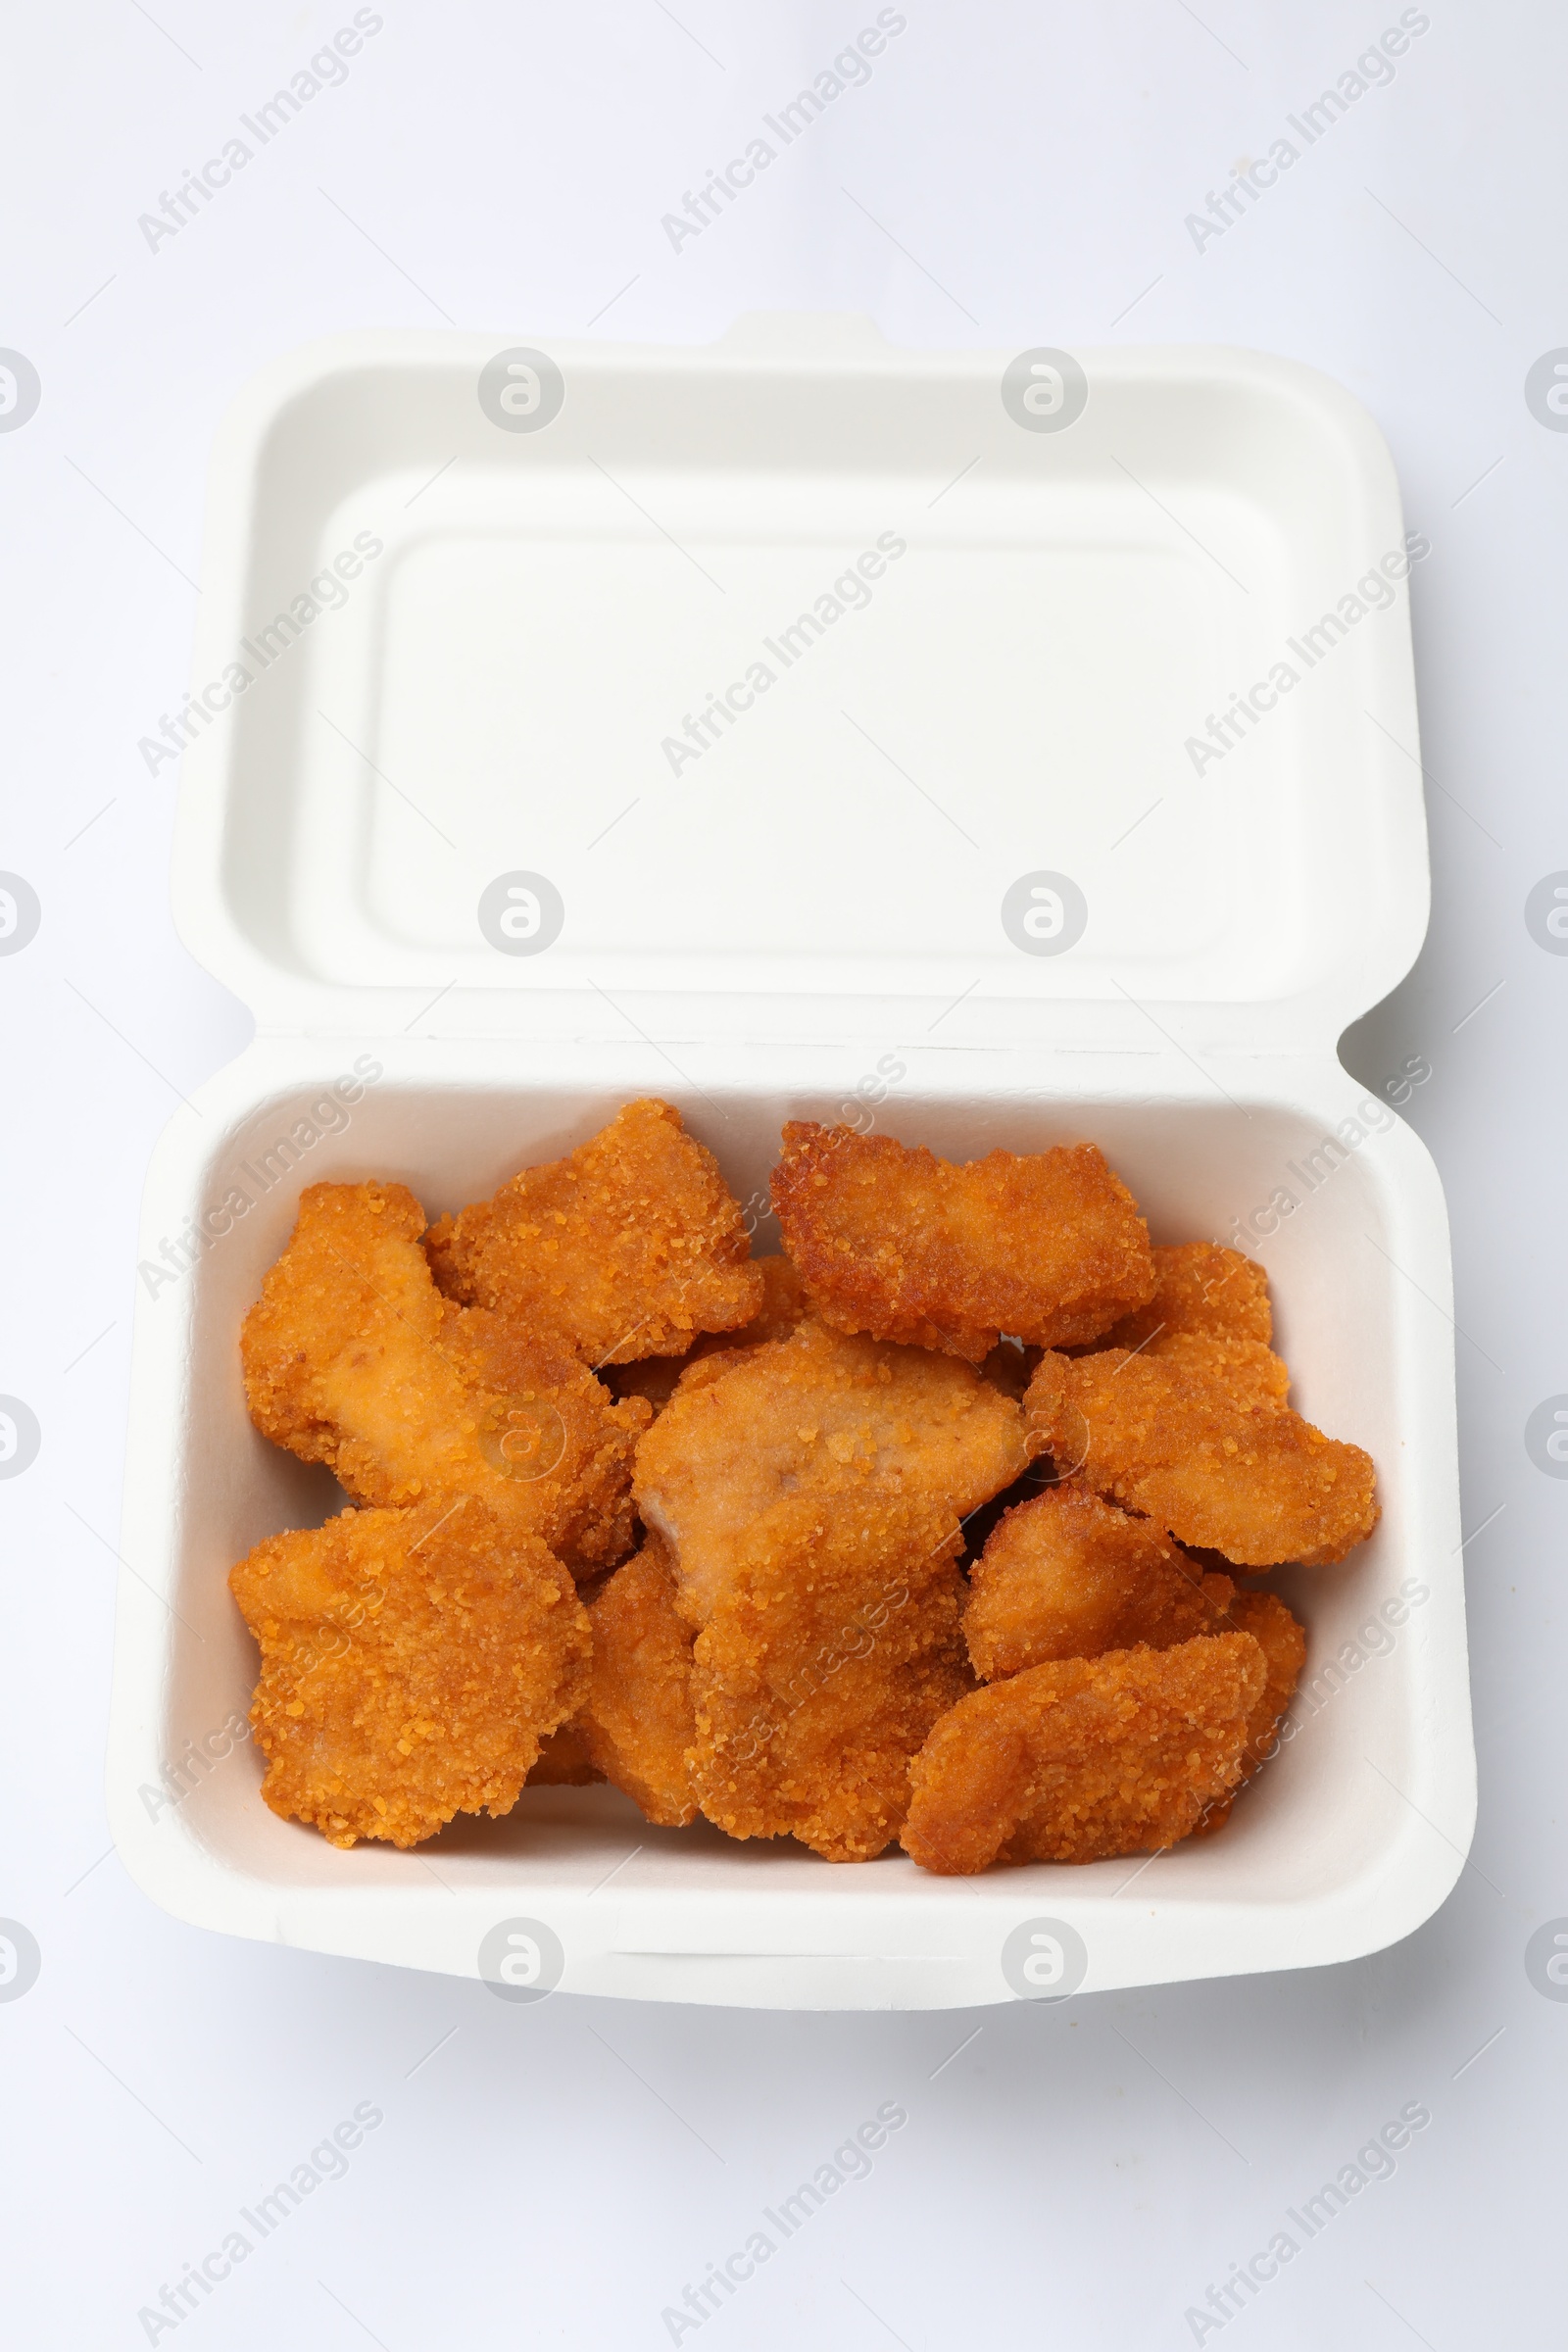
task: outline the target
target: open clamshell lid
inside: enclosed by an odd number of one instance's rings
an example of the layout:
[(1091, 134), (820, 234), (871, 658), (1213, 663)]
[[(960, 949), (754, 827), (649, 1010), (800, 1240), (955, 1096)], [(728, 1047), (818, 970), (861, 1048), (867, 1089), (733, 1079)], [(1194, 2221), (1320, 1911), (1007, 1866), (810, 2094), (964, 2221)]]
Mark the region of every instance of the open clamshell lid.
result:
[(936, 354), (891, 349), (858, 319), (750, 319), (713, 347), (528, 346), (466, 334), (363, 333), (317, 345), (269, 367), (237, 399), (215, 448), (175, 858), (175, 911), (191, 949), (274, 1030), (402, 1030), (438, 997), (449, 1032), (572, 1036), (630, 1017), (654, 1034), (840, 1035), (865, 1027), (869, 1004), (948, 1005), (955, 1039), (1152, 1040), (1151, 1024), (1221, 1051), (1322, 1053), (1409, 968), (1427, 923), (1428, 878), (1405, 575), (1426, 542), (1407, 534), (1389, 453), (1365, 410), (1333, 382), (1294, 363), (1227, 349)]

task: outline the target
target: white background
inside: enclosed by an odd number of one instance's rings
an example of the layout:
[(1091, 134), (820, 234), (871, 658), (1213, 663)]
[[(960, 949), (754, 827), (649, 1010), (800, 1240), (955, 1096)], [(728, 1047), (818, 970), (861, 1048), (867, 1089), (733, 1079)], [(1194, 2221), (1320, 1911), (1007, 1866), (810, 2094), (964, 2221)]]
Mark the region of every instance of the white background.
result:
[[(198, 219), (151, 252), (136, 222), (353, 13), (97, 0), (14, 21), (5, 156), (7, 299), (0, 331), (42, 374), (39, 413), (0, 444), (6, 704), (2, 865), (27, 876), (44, 905), (37, 939), (0, 966), (5, 1011), (7, 1280), (0, 1389), (27, 1399), (44, 1430), (37, 1462), (4, 1485), (1, 1908), (42, 1945), (38, 1984), (0, 2011), (5, 2338), (21, 2347), (137, 2345), (146, 2306), (361, 2101), (385, 2115), (352, 2160), (169, 2337), (225, 2348), (666, 2344), (661, 2314), (884, 2101), (908, 2111), (867, 2179), (847, 2185), (700, 2333), (714, 2346), (1184, 2345), (1187, 2313), (1407, 2101), (1430, 2109), (1430, 2127), (1223, 2331), (1228, 2343), (1286, 2348), (1560, 2344), (1561, 2062), (1568, 2013), (1526, 1980), (1526, 1940), (1568, 1907), (1561, 1831), (1561, 1533), (1568, 1490), (1532, 1466), (1524, 1420), (1568, 1381), (1562, 1323), (1560, 1051), (1568, 966), (1526, 933), (1525, 895), (1568, 859), (1556, 733), (1565, 612), (1558, 551), (1568, 442), (1526, 409), (1526, 368), (1567, 339), (1562, 116), (1566, 20), (1546, 7), (1432, 3), (1430, 29), (1245, 220), (1198, 253), (1183, 220), (1398, 17), (1398, 8), (1133, 0), (1115, 9), (908, 1), (906, 31), (729, 214), (673, 253), (660, 220), (875, 16), (872, 6), (747, 9), (736, 0), (400, 5), (359, 57)], [(1369, 1085), (1419, 1053), (1434, 1072), (1406, 1108), (1439, 1158), (1454, 1220), (1465, 1519), (1469, 1580), (1482, 1806), (1474, 1857), (1441, 1915), (1398, 1948), (1340, 1969), (963, 2014), (824, 2017), (493, 1999), (483, 1987), (220, 1939), (154, 1911), (108, 1851), (101, 1788), (138, 1190), (148, 1149), (175, 1100), (243, 1046), (249, 1016), (182, 953), (166, 912), (172, 771), (149, 778), (135, 744), (181, 696), (194, 614), (202, 469), (215, 421), (240, 382), (274, 352), (346, 325), (460, 323), (513, 343), (582, 334), (702, 341), (759, 308), (858, 309), (911, 345), (1230, 341), (1302, 358), (1348, 384), (1380, 420), (1431, 556), (1411, 581), (1436, 884), (1431, 937), (1415, 975), (1344, 1048)]]

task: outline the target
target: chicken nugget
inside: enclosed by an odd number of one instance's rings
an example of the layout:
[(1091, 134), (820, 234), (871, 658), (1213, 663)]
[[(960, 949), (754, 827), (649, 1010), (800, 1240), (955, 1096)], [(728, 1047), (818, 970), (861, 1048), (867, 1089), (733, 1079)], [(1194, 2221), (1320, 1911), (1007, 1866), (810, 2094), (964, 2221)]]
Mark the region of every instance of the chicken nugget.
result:
[(788, 1256), (776, 1253), (753, 1260), (754, 1269), (762, 1282), (762, 1303), (748, 1323), (724, 1335), (724, 1344), (735, 1346), (757, 1346), (788, 1337), (809, 1311), (800, 1273)]
[(1005, 1333), (1026, 1344), (1055, 1347), (1091, 1341), (1151, 1296), (1155, 1282), (1147, 1230), (1131, 1196), (1092, 1144), (1022, 1155), (1000, 1151), (960, 1165), (880, 1136), (794, 1121), (783, 1129), (784, 1153), (771, 1177), (771, 1195), (786, 1244), (815, 1313), (836, 1328), (940, 1350), (980, 1363)]
[(1241, 1405), (1284, 1405), (1290, 1387), (1289, 1369), (1271, 1348), (1272, 1322), (1265, 1269), (1240, 1252), (1208, 1242), (1157, 1247), (1152, 1251), (1158, 1286), (1151, 1302), (1118, 1321), (1095, 1346), (1096, 1353), (1114, 1347), (1177, 1362)]
[(1111, 1349), (1075, 1358), (1048, 1352), (1031, 1382), (1025, 1406), (1033, 1431), (1060, 1467), (1076, 1469), (1096, 1492), (1147, 1516), (1183, 1544), (1212, 1549), (1242, 1567), (1261, 1568), (1296, 1560), (1311, 1566), (1334, 1563), (1371, 1533), (1379, 1515), (1373, 1462), (1359, 1447), (1327, 1437), (1288, 1407), (1238, 1404), (1210, 1382), (1173, 1359)]
[(261, 1544), (230, 1572), (230, 1588), (263, 1655), (251, 1717), (268, 1768), (261, 1793), (274, 1813), (314, 1825), (338, 1847), (368, 1837), (409, 1847), (433, 1835), (460, 1811), (504, 1815), (514, 1803), (545, 1737), (570, 1714), (586, 1690), (591, 1633), (568, 1573), (542, 1542), (509, 1528), (480, 1502), (469, 1499), (398, 1509), (347, 1510), (318, 1529), (282, 1534)]
[(1152, 1341), (1136, 1353), (1170, 1363), (1233, 1404), (1270, 1409), (1286, 1406), (1290, 1385), (1290, 1370), (1268, 1345), (1250, 1338), (1209, 1331), (1177, 1331)]
[(639, 1446), (634, 1491), (643, 1518), (669, 1541), (676, 1563), (683, 1614), (700, 1626), (740, 1565), (776, 1556), (780, 1544), (808, 1544), (814, 1558), (843, 1557), (861, 1570), (928, 1548), (934, 1559), (952, 1556), (962, 1517), (1007, 1485), (1028, 1465), (1029, 1449), (1022, 1410), (970, 1368), (941, 1355), (842, 1334), (808, 1318), (788, 1337), (720, 1366), (717, 1377), (688, 1388), (708, 1367), (699, 1363)]
[(1236, 1250), (1212, 1243), (1197, 1242), (1177, 1245), (1156, 1245), (1152, 1252), (1157, 1287), (1149, 1301), (1121, 1318), (1105, 1336), (1104, 1345), (1135, 1349), (1156, 1338), (1168, 1338), (1180, 1333), (1201, 1333), (1250, 1340), (1268, 1347), (1272, 1339), (1272, 1319), (1265, 1268)]
[(748, 1349), (788, 1336), (808, 1310), (799, 1275), (787, 1257), (774, 1255), (753, 1261), (764, 1284), (762, 1308), (747, 1323), (729, 1332), (701, 1335), (687, 1353), (676, 1356), (652, 1356), (624, 1366), (612, 1365), (601, 1375), (616, 1396), (637, 1395), (647, 1398), (656, 1415), (666, 1405), (685, 1370), (714, 1352)]
[(355, 1500), (372, 1506), (400, 1505), (437, 1494), (480, 1495), (511, 1527), (539, 1536), (576, 1566), (591, 1568), (624, 1557), (634, 1533), (629, 1491), (633, 1449), (651, 1410), (640, 1398), (617, 1403), (578, 1359), (553, 1341), (542, 1344), (488, 1310), (459, 1308), (437, 1293), (418, 1241), (424, 1213), (407, 1187), (368, 1184), (312, 1186), (302, 1195), (297, 1227), (245, 1320), (240, 1348), (252, 1418), (263, 1434), (305, 1459), (326, 1462)]
[(699, 1807), (685, 1757), (694, 1738), (692, 1688), (692, 1631), (676, 1611), (674, 1575), (666, 1544), (651, 1533), (638, 1552), (609, 1578), (589, 1607), (594, 1646), (589, 1692), (576, 1725), (585, 1750), (603, 1777), (631, 1796), (652, 1823), (678, 1828), (693, 1820)]
[(425, 1240), (441, 1292), (464, 1303), (496, 1307), (526, 1328), (553, 1331), (592, 1367), (684, 1352), (699, 1333), (743, 1326), (763, 1307), (763, 1279), (752, 1263), (742, 1213), (707, 1149), (685, 1133), (678, 1110), (650, 1098), (625, 1105), (608, 1125), (563, 1159), (520, 1170), (490, 1199), (439, 1219)]
[(682, 1616), (699, 1631), (694, 1656), (693, 1784), (705, 1813), (734, 1837), (793, 1834), (831, 1859), (861, 1859), (881, 1850), (895, 1833), (906, 1794), (903, 1768), (931, 1722), (968, 1682), (956, 1617), (962, 1585), (951, 1563), (961, 1543), (960, 1518), (1012, 1481), (1028, 1460), (1021, 1410), (968, 1367), (942, 1356), (839, 1334), (808, 1318), (789, 1337), (724, 1365), (715, 1357), (694, 1366), (640, 1447), (636, 1489), (642, 1514), (672, 1545)]
[(1286, 1604), (1274, 1592), (1239, 1592), (1226, 1610), (1231, 1628), (1251, 1635), (1263, 1650), (1266, 1666), (1266, 1686), (1250, 1719), (1246, 1770), (1249, 1776), (1272, 1751), (1274, 1733), (1292, 1699), (1304, 1662), (1306, 1646), (1304, 1629)]
[(1305, 1631), (1283, 1601), (1270, 1592), (1238, 1592), (1227, 1612), (1227, 1630), (1250, 1634), (1258, 1643), (1265, 1657), (1266, 1683), (1250, 1715), (1241, 1778), (1235, 1790), (1211, 1804), (1195, 1835), (1206, 1836), (1222, 1828), (1242, 1788), (1275, 1752), (1277, 1728), (1293, 1696), (1305, 1658)]
[(1076, 1478), (1046, 1490), (1008, 1511), (992, 1534), (972, 1573), (963, 1629), (971, 1661), (982, 1681), (996, 1681), (1046, 1662), (1142, 1645), (1163, 1649), (1223, 1627), (1236, 1589), (1229, 1577), (1204, 1573), (1148, 1520), (1130, 1518)]
[(694, 1659), (695, 1737), (690, 1758), (693, 1785), (706, 1816), (737, 1839), (790, 1835), (834, 1863), (871, 1860), (897, 1838), (909, 1801), (908, 1763), (938, 1720), (972, 1687), (959, 1628), (964, 1582), (955, 1565), (920, 1554), (905, 1562), (887, 1561), (874, 1579), (840, 1559), (825, 1575), (812, 1555), (785, 1548), (772, 1560), (754, 1563), (732, 1584), (697, 1638)]
[(947, 1875), (978, 1873), (994, 1861), (1076, 1863), (1169, 1847), (1193, 1831), (1242, 1775), (1250, 1720), (1267, 1679), (1263, 1651), (1250, 1634), (1200, 1637), (1162, 1651), (1142, 1647), (1038, 1665), (963, 1698), (937, 1724), (909, 1770), (912, 1795), (901, 1841), (921, 1867)]

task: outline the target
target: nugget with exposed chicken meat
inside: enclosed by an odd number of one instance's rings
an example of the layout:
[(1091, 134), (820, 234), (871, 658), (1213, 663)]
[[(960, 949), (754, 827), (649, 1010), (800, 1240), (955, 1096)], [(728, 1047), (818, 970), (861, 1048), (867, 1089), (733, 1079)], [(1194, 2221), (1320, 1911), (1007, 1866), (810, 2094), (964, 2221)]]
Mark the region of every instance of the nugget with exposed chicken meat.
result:
[(716, 1357), (693, 1367), (640, 1446), (635, 1491), (644, 1517), (671, 1545), (682, 1616), (695, 1628), (693, 1782), (705, 1814), (737, 1837), (794, 1834), (832, 1858), (863, 1858), (895, 1835), (906, 1793), (904, 1766), (931, 1723), (967, 1681), (956, 1618), (961, 1586), (951, 1564), (961, 1544), (960, 1519), (1016, 1478), (1029, 1459), (1021, 1409), (972, 1370), (951, 1358), (839, 1334), (808, 1318), (790, 1337), (726, 1363)]
[(296, 1228), (245, 1320), (240, 1347), (251, 1416), (263, 1434), (305, 1459), (325, 1461), (357, 1502), (395, 1506), (436, 1495), (477, 1494), (509, 1525), (538, 1536), (578, 1568), (611, 1564), (631, 1549), (634, 1526), (629, 1491), (633, 1448), (651, 1410), (641, 1398), (617, 1403), (575, 1356), (484, 1309), (463, 1309), (437, 1293), (419, 1244), (424, 1212), (407, 1187), (368, 1183), (313, 1185), (302, 1195)]
[(769, 1531), (775, 1522), (790, 1543), (804, 1530), (817, 1555), (875, 1565), (925, 1544), (934, 1555), (952, 1556), (961, 1518), (1011, 1482), (1028, 1464), (1023, 1411), (969, 1367), (938, 1354), (841, 1334), (808, 1317), (788, 1338), (721, 1362), (718, 1378), (679, 1392), (640, 1443), (633, 1490), (644, 1519), (666, 1537), (674, 1557), (683, 1611), (700, 1626), (735, 1572), (773, 1546)]

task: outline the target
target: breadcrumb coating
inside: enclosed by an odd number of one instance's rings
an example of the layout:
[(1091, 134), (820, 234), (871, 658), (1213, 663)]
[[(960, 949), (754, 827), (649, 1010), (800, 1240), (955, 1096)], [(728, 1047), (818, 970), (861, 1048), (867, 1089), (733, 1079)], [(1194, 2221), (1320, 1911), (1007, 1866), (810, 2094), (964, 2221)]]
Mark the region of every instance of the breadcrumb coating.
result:
[(995, 1681), (1053, 1660), (1086, 1657), (1140, 1644), (1161, 1649), (1219, 1629), (1237, 1589), (1227, 1576), (1204, 1573), (1148, 1520), (1133, 1518), (1094, 1494), (1080, 1479), (1050, 1488), (1011, 1509), (997, 1526), (972, 1571), (964, 1631), (972, 1665), (982, 1681)]
[(611, 1365), (602, 1376), (616, 1396), (637, 1395), (647, 1398), (656, 1415), (665, 1407), (680, 1378), (693, 1364), (715, 1352), (751, 1348), (788, 1336), (808, 1311), (799, 1274), (785, 1256), (775, 1254), (753, 1261), (763, 1283), (762, 1307), (749, 1322), (727, 1333), (702, 1335), (683, 1356), (653, 1356), (625, 1366)]
[(1240, 1788), (1273, 1755), (1276, 1731), (1294, 1694), (1305, 1659), (1305, 1631), (1278, 1595), (1264, 1592), (1238, 1593), (1227, 1612), (1230, 1629), (1252, 1636), (1264, 1652), (1266, 1683), (1249, 1718), (1239, 1788), (1210, 1806), (1195, 1834), (1207, 1837), (1225, 1825)]
[(1285, 1405), (1291, 1384), (1288, 1368), (1272, 1348), (1272, 1317), (1264, 1269), (1238, 1251), (1208, 1242), (1155, 1247), (1153, 1253), (1157, 1287), (1152, 1300), (1117, 1322), (1095, 1346), (1095, 1352), (1115, 1348), (1180, 1364), (1241, 1405)]
[(1272, 1319), (1266, 1273), (1261, 1264), (1239, 1251), (1216, 1244), (1197, 1242), (1177, 1245), (1155, 1245), (1152, 1254), (1156, 1286), (1152, 1299), (1121, 1318), (1105, 1336), (1105, 1345), (1135, 1349), (1154, 1338), (1196, 1333), (1250, 1340), (1267, 1347), (1272, 1342)]
[(372, 1506), (402, 1505), (435, 1495), (477, 1494), (509, 1525), (546, 1541), (574, 1566), (589, 1569), (618, 1560), (631, 1548), (634, 1527), (629, 1489), (634, 1446), (651, 1410), (641, 1398), (618, 1403), (559, 1342), (541, 1342), (486, 1309), (461, 1309), (437, 1293), (419, 1244), (424, 1211), (406, 1186), (369, 1184), (310, 1186), (302, 1196), (296, 1229), (244, 1322), (241, 1349), (250, 1413), (263, 1434), (305, 1459), (326, 1462), (355, 1500)]
[(840, 1334), (808, 1319), (788, 1338), (728, 1362), (714, 1356), (693, 1367), (639, 1449), (636, 1491), (643, 1516), (668, 1539), (677, 1568), (679, 1609), (699, 1633), (694, 1655), (692, 1779), (705, 1814), (735, 1837), (794, 1835), (830, 1859), (866, 1859), (894, 1837), (907, 1793), (904, 1767), (932, 1721), (968, 1682), (957, 1619), (962, 1585), (951, 1563), (961, 1543), (960, 1518), (1015, 1478), (1028, 1459), (1021, 1410), (969, 1368), (949, 1358)]
[(490, 1199), (439, 1219), (425, 1242), (440, 1290), (464, 1303), (497, 1308), (529, 1330), (553, 1331), (592, 1368), (685, 1352), (699, 1334), (743, 1326), (763, 1307), (763, 1279), (752, 1263), (741, 1208), (726, 1187), (711, 1153), (685, 1131), (678, 1109), (651, 1098), (627, 1104), (600, 1131), (564, 1158), (520, 1170)]
[(568, 1573), (540, 1540), (511, 1530), (477, 1500), (441, 1500), (406, 1509), (347, 1510), (321, 1527), (269, 1538), (231, 1570), (229, 1586), (263, 1655), (251, 1717), (268, 1767), (262, 1794), (274, 1813), (313, 1825), (338, 1847), (368, 1837), (407, 1848), (433, 1835), (461, 1811), (505, 1815), (514, 1802), (547, 1736), (573, 1711), (587, 1687), (590, 1628)]
[(1265, 1655), (1250, 1634), (1198, 1638), (1167, 1649), (1132, 1648), (1036, 1666), (964, 1697), (938, 1723), (909, 1770), (912, 1795), (902, 1843), (920, 1866), (943, 1875), (973, 1874), (998, 1861), (1077, 1863), (1165, 1848), (1191, 1833), (1237, 1783), (1243, 1768), (1250, 1719), (1266, 1683)]
[(694, 1735), (692, 1688), (692, 1631), (675, 1609), (675, 1576), (663, 1539), (650, 1533), (640, 1550), (610, 1577), (589, 1606), (594, 1647), (589, 1692), (577, 1724), (586, 1753), (604, 1777), (634, 1799), (651, 1823), (681, 1828), (696, 1816), (698, 1804), (686, 1759)]
[(1250, 1776), (1269, 1754), (1275, 1731), (1293, 1697), (1305, 1660), (1305, 1631), (1283, 1600), (1269, 1592), (1239, 1592), (1227, 1611), (1231, 1627), (1255, 1639), (1264, 1652), (1267, 1682), (1249, 1724), (1247, 1771)]
[(1138, 1353), (1171, 1364), (1236, 1405), (1272, 1409), (1286, 1406), (1290, 1385), (1289, 1368), (1268, 1345), (1249, 1338), (1204, 1331), (1179, 1331), (1152, 1342)]
[(822, 1573), (788, 1553), (753, 1564), (720, 1600), (696, 1641), (693, 1683), (696, 1718), (691, 1776), (705, 1814), (734, 1838), (769, 1838), (789, 1833), (827, 1861), (871, 1860), (898, 1837), (909, 1801), (908, 1763), (938, 1720), (972, 1685), (959, 1629), (964, 1583), (956, 1566), (924, 1556), (886, 1562), (875, 1576), (841, 1562)]
[(809, 1545), (812, 1559), (841, 1556), (861, 1568), (925, 1550), (946, 1558), (957, 1544), (959, 1519), (1012, 1481), (1027, 1465), (1029, 1449), (1022, 1410), (967, 1366), (941, 1355), (838, 1333), (809, 1318), (789, 1337), (737, 1358), (698, 1364), (639, 1446), (633, 1492), (644, 1519), (666, 1537), (676, 1559), (683, 1611), (700, 1626), (734, 1575), (749, 1561), (778, 1555), (780, 1544)]
[(1294, 1560), (1309, 1565), (1331, 1564), (1370, 1534), (1378, 1518), (1373, 1462), (1359, 1447), (1328, 1438), (1288, 1407), (1237, 1403), (1213, 1381), (1172, 1358), (1109, 1349), (1075, 1358), (1047, 1352), (1030, 1385), (1025, 1404), (1032, 1430), (1063, 1471), (1078, 1471), (1098, 1493), (1149, 1518), (1185, 1544), (1213, 1549), (1237, 1566), (1262, 1568)]
[(947, 1352), (979, 1364), (1005, 1334), (1026, 1343), (1054, 1348), (1089, 1342), (1152, 1296), (1155, 1276), (1146, 1228), (1132, 1197), (1093, 1144), (1019, 1155), (1000, 1150), (970, 1163), (953, 1163), (885, 1136), (794, 1121), (783, 1129), (784, 1152), (771, 1177), (771, 1196), (785, 1241), (815, 1313), (836, 1328)]

